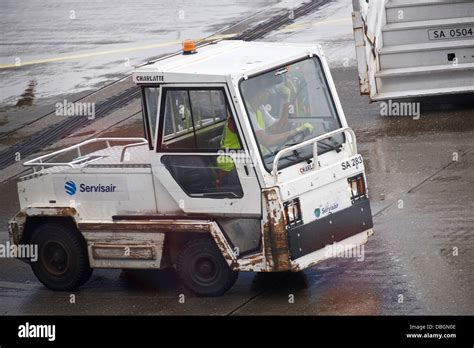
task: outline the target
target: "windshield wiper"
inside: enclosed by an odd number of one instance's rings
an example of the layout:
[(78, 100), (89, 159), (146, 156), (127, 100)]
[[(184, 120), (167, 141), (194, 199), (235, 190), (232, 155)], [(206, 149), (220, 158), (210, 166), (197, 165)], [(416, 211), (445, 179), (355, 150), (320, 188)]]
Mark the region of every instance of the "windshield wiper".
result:
[(336, 152), (340, 153), (340, 147), (341, 149), (342, 145), (341, 143), (335, 143), (329, 144), (322, 142), (324, 141), (328, 141), (332, 138), (327, 138), (318, 142), (319, 145), (324, 145), (326, 150), (333, 151), (331, 150), (336, 150)]
[[(293, 152), (284, 156), (279, 159), (281, 160), (285, 160), (293, 162), (304, 160), (306, 159), (304, 158), (303, 158), (297, 150), (294, 150)], [(263, 157), (265, 161), (272, 157), (274, 158), (277, 155), (275, 154), (277, 153), (273, 152), (263, 156)], [(292, 146), (290, 143), (289, 146)]]
[(291, 159), (289, 158), (294, 156), (296, 160), (302, 160), (304, 159), (297, 150), (294, 150), (293, 152), (285, 156), (281, 157), (281, 159), (282, 159), (290, 160)]
[[(329, 144), (324, 142), (325, 141), (331, 141), (329, 140), (333, 138), (327, 138), (321, 140), (317, 142), (318, 146), (322, 146), (324, 150), (330, 150), (328, 151), (337, 150), (339, 153), (341, 146), (342, 148), (342, 144), (338, 143), (333, 143)], [(294, 156), (300, 159), (304, 159), (298, 151), (298, 149), (294, 149), (292, 153), (285, 156), (281, 157), (281, 159), (286, 159), (290, 157)], [(262, 157), (265, 159), (276, 156), (276, 155), (279, 151), (275, 152), (273, 150), (272, 152)], [(284, 145), (285, 149), (286, 148), (299, 144), (300, 143), (289, 143)]]
[[(328, 141), (332, 138), (328, 138), (317, 142), (319, 147), (320, 146), (322, 147), (326, 150), (330, 150), (329, 151), (336, 149), (337, 150), (343, 145), (338, 143), (329, 144), (322, 142), (328, 140)], [(286, 155), (288, 156), (280, 157), (283, 159), (290, 156), (294, 155), (300, 158), (302, 158), (298, 151), (299, 150), (294, 149), (293, 154)], [(291, 147), (300, 143), (291, 143), (290, 144), (286, 144), (283, 146), (287, 147)], [(271, 155), (275, 156), (277, 154), (273, 152), (269, 155)]]

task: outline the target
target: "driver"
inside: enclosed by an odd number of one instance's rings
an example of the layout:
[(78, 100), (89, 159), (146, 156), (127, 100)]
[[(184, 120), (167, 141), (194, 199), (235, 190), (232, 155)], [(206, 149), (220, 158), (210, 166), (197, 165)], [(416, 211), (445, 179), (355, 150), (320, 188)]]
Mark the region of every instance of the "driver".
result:
[(264, 154), (272, 152), (267, 149), (271, 146), (277, 146), (294, 137), (298, 134), (302, 133), (306, 136), (312, 133), (314, 128), (310, 123), (306, 123), (295, 129), (289, 129), (289, 117), (290, 107), (295, 98), (289, 97), (283, 104), (281, 116), (276, 118), (271, 115), (269, 111), (270, 107), (264, 103), (269, 99), (269, 92), (268, 88), (261, 77), (258, 77), (250, 83), (244, 91), (244, 96), (246, 101), (247, 107), (254, 131), (262, 146), (261, 147)]

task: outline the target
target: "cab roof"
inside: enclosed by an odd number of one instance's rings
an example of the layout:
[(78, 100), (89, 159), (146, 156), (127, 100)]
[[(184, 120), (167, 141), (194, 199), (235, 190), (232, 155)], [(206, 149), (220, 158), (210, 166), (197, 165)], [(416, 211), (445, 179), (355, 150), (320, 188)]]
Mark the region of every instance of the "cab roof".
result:
[(316, 45), (300, 44), (290, 44), (267, 42), (251, 42), (236, 40), (225, 40), (196, 48), (198, 53), (185, 55), (184, 54), (174, 55), (136, 69), (133, 74), (134, 82), (140, 84), (151, 84), (173, 82), (223, 82), (228, 77), (239, 79), (242, 76), (250, 75), (301, 58), (310, 54), (320, 54), (320, 50)]

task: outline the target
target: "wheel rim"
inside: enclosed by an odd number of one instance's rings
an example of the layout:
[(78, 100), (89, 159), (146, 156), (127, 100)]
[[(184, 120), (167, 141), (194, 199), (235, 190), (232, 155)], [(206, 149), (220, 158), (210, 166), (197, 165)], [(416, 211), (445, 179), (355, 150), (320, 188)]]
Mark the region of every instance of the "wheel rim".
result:
[(218, 278), (219, 274), (219, 270), (215, 260), (213, 258), (206, 256), (202, 256), (196, 258), (193, 264), (193, 271), (191, 275), (196, 283), (203, 285), (208, 285), (214, 283)]
[(70, 261), (70, 256), (68, 252), (66, 247), (61, 243), (56, 241), (47, 241), (43, 247), (42, 254), (42, 262), (47, 272), (51, 274), (56, 276), (60, 276), (64, 275), (67, 271), (69, 267)]

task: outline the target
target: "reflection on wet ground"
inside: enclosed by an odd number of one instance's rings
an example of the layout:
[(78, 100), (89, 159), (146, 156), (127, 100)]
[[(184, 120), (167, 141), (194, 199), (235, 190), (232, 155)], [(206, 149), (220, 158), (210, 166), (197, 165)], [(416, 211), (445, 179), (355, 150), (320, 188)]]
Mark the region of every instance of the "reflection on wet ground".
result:
[(422, 134), (450, 132), (461, 132), (474, 130), (474, 114), (472, 111), (474, 108), (474, 99), (471, 94), (470, 96), (450, 97), (439, 97), (435, 100), (431, 98), (425, 98), (415, 101), (398, 101), (402, 103), (407, 102), (420, 103), (421, 111), (419, 120), (408, 116), (389, 116), (381, 117), (379, 112), (382, 101), (372, 104), (374, 107), (373, 117), (378, 118), (378, 122), (383, 122), (383, 127), (373, 128), (361, 128), (359, 124), (354, 126), (357, 130), (364, 142), (375, 141), (385, 136), (413, 135)]

